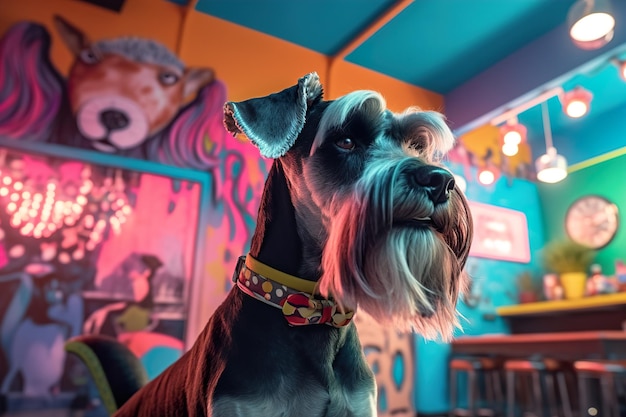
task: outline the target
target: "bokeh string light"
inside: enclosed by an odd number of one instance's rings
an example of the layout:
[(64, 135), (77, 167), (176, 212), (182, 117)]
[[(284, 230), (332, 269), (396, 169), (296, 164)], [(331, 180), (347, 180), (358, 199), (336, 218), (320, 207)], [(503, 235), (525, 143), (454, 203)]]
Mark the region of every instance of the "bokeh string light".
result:
[(117, 235), (132, 213), (132, 209), (126, 191), (126, 185), (120, 169), (111, 176), (106, 176), (95, 183), (92, 177), (92, 170), (90, 166), (84, 165), (77, 181), (60, 181), (58, 177), (53, 176), (46, 178), (36, 175), (30, 176), (28, 168), (22, 160), (14, 160), (8, 165), (3, 163), (6, 155), (1, 155), (0, 160), (0, 200), (8, 216), (10, 226), (24, 236), (39, 239), (47, 239), (70, 228), (77, 234), (76, 239), (70, 239), (68, 245), (75, 246), (72, 253), (72, 259), (81, 259), (86, 251), (93, 251), (106, 235), (108, 229)]

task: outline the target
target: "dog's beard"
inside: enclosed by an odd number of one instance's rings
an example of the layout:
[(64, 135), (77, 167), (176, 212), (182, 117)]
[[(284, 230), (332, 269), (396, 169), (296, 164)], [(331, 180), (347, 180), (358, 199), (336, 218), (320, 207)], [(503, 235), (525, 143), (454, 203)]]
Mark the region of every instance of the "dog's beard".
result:
[[(467, 279), (463, 269), (471, 241), (471, 219), (467, 203), (458, 190), (452, 191), (449, 203), (444, 206), (433, 207), (425, 195), (416, 197), (401, 181), (376, 180), (367, 195), (356, 191), (349, 202), (338, 203), (329, 231), (328, 241), (322, 255), (322, 274), (319, 284), (321, 295), (333, 297), (342, 308), (351, 309), (360, 308), (382, 323), (392, 324), (402, 331), (414, 330), (430, 340), (439, 337), (448, 341), (459, 324), (456, 306), (459, 293), (465, 291)], [(398, 176), (401, 167), (396, 166), (391, 175)], [(428, 217), (430, 221), (419, 220)]]

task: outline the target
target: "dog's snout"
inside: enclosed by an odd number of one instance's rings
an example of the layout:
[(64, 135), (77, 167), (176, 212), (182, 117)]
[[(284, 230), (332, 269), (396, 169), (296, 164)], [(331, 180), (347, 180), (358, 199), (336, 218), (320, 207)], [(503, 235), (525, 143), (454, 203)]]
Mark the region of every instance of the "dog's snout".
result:
[(454, 188), (455, 184), (453, 175), (447, 170), (442, 168), (430, 166), (422, 166), (413, 171), (412, 176), (415, 185), (425, 189), (431, 201), (435, 204), (440, 204), (446, 202), (449, 197), (449, 192)]
[(129, 118), (124, 112), (117, 110), (112, 109), (108, 109), (103, 111), (100, 115), (100, 120), (103, 125), (110, 131), (125, 128), (129, 123)]

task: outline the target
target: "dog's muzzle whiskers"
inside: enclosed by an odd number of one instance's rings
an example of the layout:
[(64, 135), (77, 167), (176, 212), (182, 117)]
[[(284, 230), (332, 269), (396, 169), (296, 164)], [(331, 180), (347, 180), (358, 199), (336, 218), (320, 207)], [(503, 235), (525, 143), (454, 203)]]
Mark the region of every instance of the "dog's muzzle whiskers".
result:
[[(470, 224), (463, 218), (470, 213), (464, 209), (467, 205), (462, 194), (457, 192), (453, 182), (444, 182), (443, 189), (428, 191), (440, 185), (424, 177), (428, 173), (420, 172), (416, 183), (414, 170), (429, 166), (413, 158), (376, 160), (354, 187), (355, 194), (339, 202), (322, 258), (321, 293), (335, 298), (339, 304), (352, 309), (361, 308), (381, 322), (391, 322), (399, 328), (417, 331), (426, 337), (449, 339), (455, 327), (459, 327), (456, 309), (456, 301), (459, 291), (463, 290), (462, 264), (467, 256), (467, 240)], [(444, 172), (435, 172), (445, 180)]]

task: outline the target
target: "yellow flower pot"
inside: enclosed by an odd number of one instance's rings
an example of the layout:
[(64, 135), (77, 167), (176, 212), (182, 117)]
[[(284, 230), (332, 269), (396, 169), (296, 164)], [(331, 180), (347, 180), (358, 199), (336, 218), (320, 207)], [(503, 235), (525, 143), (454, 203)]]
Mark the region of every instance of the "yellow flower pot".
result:
[(560, 274), (561, 285), (563, 288), (566, 299), (577, 299), (585, 297), (587, 274), (584, 272), (569, 272)]

